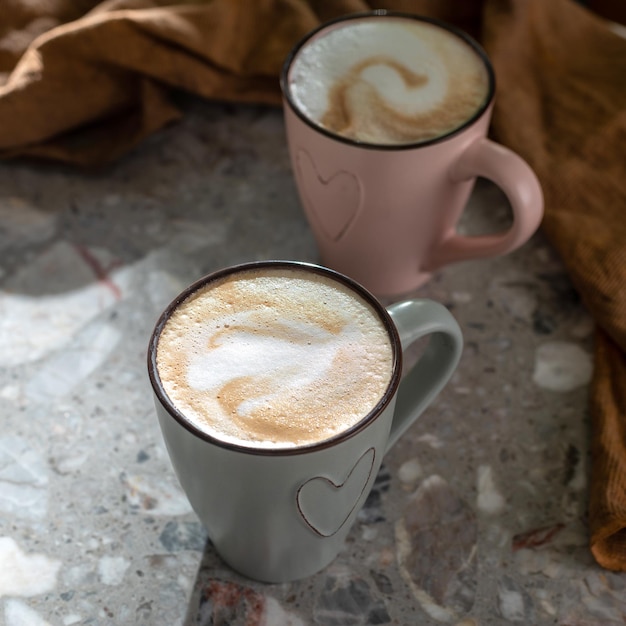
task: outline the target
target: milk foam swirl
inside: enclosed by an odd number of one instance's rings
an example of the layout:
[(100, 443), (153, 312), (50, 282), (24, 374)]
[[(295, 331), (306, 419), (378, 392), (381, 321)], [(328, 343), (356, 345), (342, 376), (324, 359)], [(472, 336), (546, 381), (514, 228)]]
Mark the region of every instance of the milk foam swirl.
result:
[(176, 309), (162, 330), (157, 347), (157, 368), (165, 391), (176, 407), (195, 424), (215, 437), (241, 445), (280, 447), (303, 445), (324, 440), (359, 422), (381, 399), (391, 379), (392, 353), (388, 335), (374, 310), (350, 290), (327, 278), (299, 271), (271, 269), (250, 271), (211, 285), (197, 292)]
[(289, 89), (296, 106), (310, 119), (331, 131), (359, 141), (381, 144), (398, 144), (418, 142), (441, 136), (463, 125), (485, 103), (489, 89), (488, 73), (482, 60), (467, 42), (450, 32), (433, 24), (417, 20), (386, 17), (346, 21), (311, 40), (296, 55), (289, 73)]

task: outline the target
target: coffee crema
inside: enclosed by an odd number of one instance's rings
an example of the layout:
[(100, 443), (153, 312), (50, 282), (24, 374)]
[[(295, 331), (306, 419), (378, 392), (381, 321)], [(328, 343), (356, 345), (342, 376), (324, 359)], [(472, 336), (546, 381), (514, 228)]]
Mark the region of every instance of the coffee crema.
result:
[(393, 367), (393, 352), (388, 332), (374, 308), (350, 288), (324, 275), (297, 269), (265, 268), (245, 270), (208, 283), (177, 306), (161, 330), (157, 346), (156, 361), (159, 378), (170, 401), (192, 424), (217, 439), (247, 447), (280, 448), (314, 444), (335, 436), (359, 422), (379, 403), (390, 383)]
[(482, 58), (463, 38), (437, 25), (416, 19), (386, 16), (371, 16), (366, 18), (342, 21), (317, 34), (298, 51), (288, 72), (288, 87), (295, 106), (310, 120), (332, 132), (357, 141), (381, 145), (393, 145), (422, 142), (443, 136), (462, 126), (486, 103), (490, 88), (489, 73)]

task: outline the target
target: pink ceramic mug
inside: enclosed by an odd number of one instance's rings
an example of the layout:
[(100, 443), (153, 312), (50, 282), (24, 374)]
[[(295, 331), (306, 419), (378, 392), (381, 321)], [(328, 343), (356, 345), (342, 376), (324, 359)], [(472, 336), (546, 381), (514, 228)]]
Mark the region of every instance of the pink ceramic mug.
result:
[[(291, 52), (284, 65), (281, 77), (287, 135), (292, 164), (301, 201), (318, 246), (323, 264), (350, 276), (379, 296), (395, 296), (415, 289), (428, 280), (434, 271), (450, 263), (506, 254), (525, 243), (539, 226), (543, 213), (543, 196), (538, 180), (526, 162), (510, 150), (488, 139), (487, 134), (494, 101), (495, 84), (493, 68), (482, 48), (466, 34), (437, 20), (383, 11), (351, 15), (323, 25), (306, 36)], [(478, 58), (485, 75), (485, 93), (481, 103), (456, 127), (436, 137), (404, 143), (384, 143), (345, 136), (329, 129), (311, 118), (294, 96), (294, 62), (311, 44), (335, 30), (350, 28), (374, 20), (395, 20), (425, 23), (463, 41), (469, 54)], [(491, 180), (504, 191), (512, 207), (513, 223), (505, 232), (480, 236), (460, 236), (455, 229), (478, 176)], [(317, 81), (314, 71), (305, 80)]]

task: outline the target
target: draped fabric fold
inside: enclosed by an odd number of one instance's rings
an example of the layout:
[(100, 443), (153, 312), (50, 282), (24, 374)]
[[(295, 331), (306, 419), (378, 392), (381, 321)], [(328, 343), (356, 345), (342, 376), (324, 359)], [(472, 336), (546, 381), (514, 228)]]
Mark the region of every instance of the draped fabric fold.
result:
[(624, 156), (626, 133), (626, 39), (617, 26), (569, 0), (493, 0), (485, 5), (483, 41), (493, 60), (498, 82), (498, 103), (492, 123), (500, 141), (518, 151), (536, 170), (544, 190), (546, 210), (542, 228), (562, 259), (574, 285), (598, 327), (595, 339), (594, 377), (591, 385), (592, 459), (589, 505), (590, 545), (597, 562), (610, 569), (626, 570), (626, 160)]
[[(381, 7), (443, 18), (479, 37), (493, 61), (497, 78), (497, 100), (492, 129), (496, 139), (520, 153), (538, 173), (547, 202), (543, 230), (562, 258), (573, 283), (597, 324), (594, 377), (591, 385), (592, 467), (589, 503), (590, 547), (598, 562), (609, 569), (626, 570), (626, 165), (626, 40), (620, 27), (572, 0), (474, 0), (462, 3), (451, 0), (390, 0), (373, 3), (363, 0), (126, 0), (8, 0), (2, 4), (0, 19), (0, 158), (34, 157), (88, 167), (104, 165), (127, 153), (143, 139), (184, 114), (176, 104), (176, 93), (186, 92), (211, 100), (280, 105), (278, 77), (282, 62), (292, 45), (318, 23), (346, 13)], [(621, 0), (598, 0), (598, 6), (626, 14)]]

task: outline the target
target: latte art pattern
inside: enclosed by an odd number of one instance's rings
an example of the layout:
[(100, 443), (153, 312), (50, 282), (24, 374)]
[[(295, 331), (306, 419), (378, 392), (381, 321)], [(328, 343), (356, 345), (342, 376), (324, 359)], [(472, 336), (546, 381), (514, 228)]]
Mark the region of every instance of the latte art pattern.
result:
[(261, 447), (285, 447), (310, 444), (329, 438), (361, 420), (381, 399), (391, 379), (392, 350), (386, 330), (371, 307), (346, 288), (328, 279), (303, 272), (282, 269), (250, 271), (200, 290), (178, 307), (163, 329), (157, 346), (157, 367), (165, 391), (176, 407), (194, 424), (217, 438), (242, 445)]
[(360, 141), (379, 144), (400, 144), (418, 142), (442, 136), (461, 126), (476, 113), (485, 102), (489, 89), (488, 75), (482, 59), (463, 39), (433, 24), (416, 20), (385, 17), (344, 23), (315, 38), (301, 49), (293, 62), (289, 75), (290, 92), (298, 108), (313, 121), (333, 132)]

